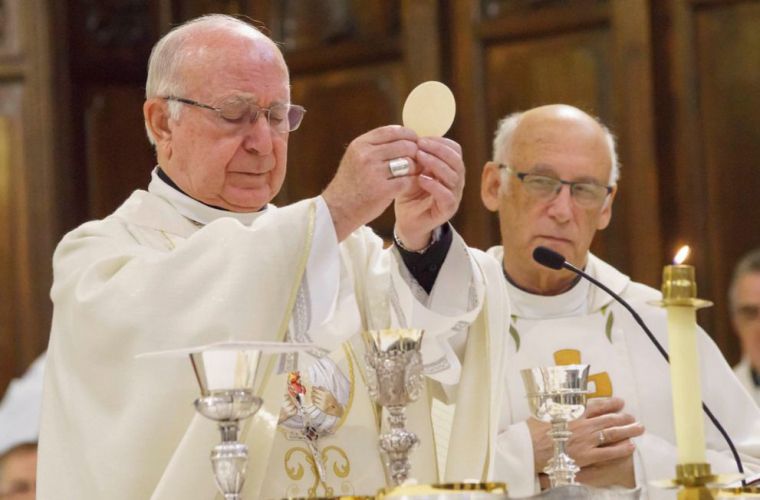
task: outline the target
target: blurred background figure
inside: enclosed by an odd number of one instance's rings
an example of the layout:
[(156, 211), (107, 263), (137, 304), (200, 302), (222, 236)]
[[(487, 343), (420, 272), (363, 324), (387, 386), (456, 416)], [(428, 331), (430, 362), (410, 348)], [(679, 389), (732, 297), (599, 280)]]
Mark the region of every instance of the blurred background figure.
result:
[(36, 442), (18, 444), (0, 455), (0, 500), (33, 500), (36, 496), (36, 476), (37, 446)]
[(22, 377), (11, 381), (5, 394), (0, 401), (0, 455), (4, 455), (18, 445), (37, 441), (39, 432), (40, 410), (42, 395), (43, 376), (46, 353), (42, 353), (30, 366)]
[(740, 260), (735, 269), (729, 290), (729, 298), (732, 324), (741, 344), (742, 356), (740, 363), (735, 366), (734, 370), (737, 376), (758, 405), (760, 405), (760, 247), (748, 253)]
[(21, 378), (12, 380), (0, 403), (0, 500), (33, 500), (36, 496), (36, 478), (37, 442), (39, 431), (40, 410), (44, 367), (46, 354), (44, 353), (34, 361)]

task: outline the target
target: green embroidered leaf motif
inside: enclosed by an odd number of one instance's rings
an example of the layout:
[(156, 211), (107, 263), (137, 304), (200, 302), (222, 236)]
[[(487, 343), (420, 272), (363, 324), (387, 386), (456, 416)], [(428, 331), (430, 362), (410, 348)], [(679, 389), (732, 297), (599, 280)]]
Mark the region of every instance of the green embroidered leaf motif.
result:
[(511, 317), (512, 320), (509, 327), (509, 332), (516, 345), (516, 352), (518, 352), (520, 347), (520, 338), (519, 333), (513, 324), (517, 322), (517, 318), (514, 314)]
[(611, 344), (612, 342), (612, 331), (614, 323), (614, 313), (611, 311), (607, 317), (607, 319), (605, 329), (605, 334)]
[(608, 302), (608, 304), (602, 307), (601, 310), (601, 314), (604, 316), (606, 313), (606, 311), (610, 304)]

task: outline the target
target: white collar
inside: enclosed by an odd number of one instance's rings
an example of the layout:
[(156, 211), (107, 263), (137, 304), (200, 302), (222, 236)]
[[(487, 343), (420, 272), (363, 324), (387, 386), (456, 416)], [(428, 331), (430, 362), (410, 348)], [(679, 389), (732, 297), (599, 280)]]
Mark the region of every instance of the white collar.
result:
[(534, 294), (519, 288), (507, 279), (507, 286), (512, 313), (521, 318), (532, 319), (545, 319), (584, 315), (588, 313), (588, 306), (589, 282), (582, 279), (577, 281), (569, 290), (557, 295), (549, 296)]
[(249, 226), (260, 216), (268, 211), (271, 205), (267, 205), (262, 209), (256, 212), (241, 213), (224, 210), (206, 205), (194, 199), (168, 184), (157, 175), (158, 167), (155, 167), (151, 175), (152, 179), (148, 187), (149, 192), (165, 200), (173, 206), (181, 215), (194, 222), (200, 225), (206, 225), (220, 218), (234, 218), (244, 225)]
[[(512, 284), (507, 279), (507, 287), (513, 314), (522, 318), (538, 319), (557, 318), (590, 314), (609, 304), (613, 299), (608, 294), (592, 285), (586, 279), (581, 279), (569, 290), (556, 296), (546, 296), (529, 293)], [(630, 282), (629, 278), (595, 256), (589, 253), (585, 271), (590, 275), (602, 281), (615, 292), (621, 294)], [(496, 246), (489, 249), (487, 253), (503, 263), (503, 247)]]

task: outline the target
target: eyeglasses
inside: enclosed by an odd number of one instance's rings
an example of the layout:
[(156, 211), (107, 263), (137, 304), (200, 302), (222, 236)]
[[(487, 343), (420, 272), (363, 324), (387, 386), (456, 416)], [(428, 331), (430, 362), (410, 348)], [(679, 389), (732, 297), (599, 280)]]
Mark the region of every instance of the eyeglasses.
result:
[(569, 186), (572, 199), (580, 206), (586, 208), (598, 208), (603, 204), (606, 198), (613, 190), (613, 186), (606, 186), (591, 182), (575, 182), (567, 181), (554, 177), (517, 171), (505, 164), (499, 164), (499, 168), (504, 168), (507, 172), (520, 180), (528, 193), (536, 199), (546, 202), (553, 200), (560, 192), (563, 185)]
[(738, 306), (734, 308), (734, 314), (738, 320), (742, 321), (747, 322), (753, 321), (760, 318), (760, 305), (750, 304), (744, 304)]
[(261, 107), (241, 97), (236, 97), (226, 101), (218, 107), (208, 105), (190, 99), (174, 96), (167, 96), (162, 99), (215, 111), (221, 119), (228, 123), (233, 124), (254, 123), (263, 112), (271, 129), (279, 133), (295, 131), (300, 125), (306, 111), (302, 106), (290, 104), (275, 104), (267, 108)]

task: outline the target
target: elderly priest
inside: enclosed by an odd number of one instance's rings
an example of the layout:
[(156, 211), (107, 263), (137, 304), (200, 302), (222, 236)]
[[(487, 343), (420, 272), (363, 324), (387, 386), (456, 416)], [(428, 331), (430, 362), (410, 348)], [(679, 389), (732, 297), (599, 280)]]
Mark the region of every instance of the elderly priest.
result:
[[(502, 244), (488, 251), (502, 262), (513, 314), (508, 347), (504, 405), (497, 442), (496, 477), (509, 481), (511, 495), (530, 495), (547, 481), (541, 472), (551, 454), (551, 440), (546, 436), (547, 426), (529, 417), (524, 388), (520, 382), (519, 370), (538, 366), (579, 363), (591, 365), (589, 389), (593, 391), (584, 417), (570, 424), (572, 432), (567, 451), (581, 469), (577, 479), (582, 483), (600, 486), (642, 487), (647, 498), (675, 498), (675, 492), (646, 487), (650, 481), (675, 477), (676, 454), (669, 367), (627, 311), (607, 294), (569, 271), (557, 271), (542, 266), (532, 259), (534, 248), (546, 245), (632, 303), (662, 344), (667, 345), (665, 311), (646, 302), (659, 299), (661, 293), (634, 281), (588, 251), (595, 234), (608, 226), (617, 189), (618, 169), (614, 138), (602, 124), (579, 109), (565, 105), (549, 105), (514, 114), (501, 121), (494, 142), (493, 161), (487, 163), (482, 175), (481, 194), (485, 206), (499, 215)], [(699, 329), (703, 398), (727, 429), (745, 460), (745, 469), (757, 471), (760, 459), (760, 412), (737, 381), (713, 341)], [(726, 443), (711, 423), (705, 421), (707, 458), (716, 473), (737, 472)]]
[[(425, 328), (423, 355), (426, 372), (436, 380), (410, 409), (409, 427), (419, 435), (423, 445), (412, 455), (412, 476), (429, 483), (440, 479), (486, 478), (492, 461), (503, 337), (508, 320), (505, 287), (489, 285), (501, 272), (495, 260), (468, 249), (447, 223), (458, 207), (465, 178), (459, 145), (444, 138), (420, 138), (410, 129), (390, 125), (366, 133), (350, 143), (331, 183), (321, 196), (278, 208), (270, 204), (284, 182), (289, 131), (297, 129), (305, 110), (290, 101), (289, 71), (276, 44), (247, 23), (216, 14), (188, 22), (170, 32), (155, 45), (149, 63), (144, 118), (159, 161), (147, 190), (136, 190), (111, 216), (77, 227), (61, 241), (54, 256), (53, 321), (43, 402), (38, 491), (41, 499), (210, 499), (216, 495), (207, 454), (219, 438), (214, 423), (194, 413), (192, 402), (199, 394), (187, 359), (135, 359), (141, 353), (198, 346), (232, 339), (313, 342), (318, 348), (284, 360), (263, 391), (264, 404), (247, 435), (250, 456), (245, 498), (370, 494), (387, 485), (377, 443), (379, 418), (366, 390), (361, 330), (394, 327)], [(457, 405), (451, 436), (445, 472), (437, 470), (429, 406), (432, 390)], [(395, 199), (396, 247), (383, 251), (381, 240), (363, 225), (374, 219)], [(303, 440), (316, 439), (326, 473), (319, 479)], [(302, 413), (310, 416), (309, 436)]]

